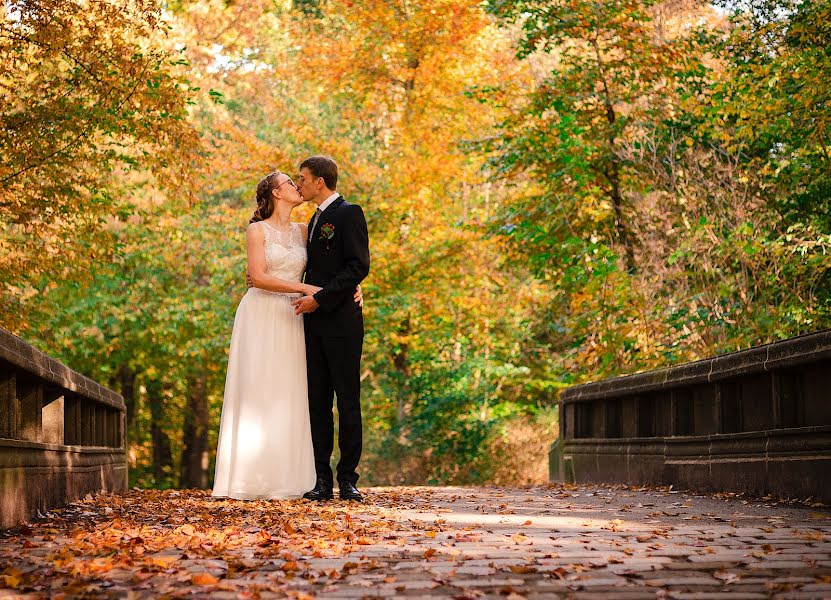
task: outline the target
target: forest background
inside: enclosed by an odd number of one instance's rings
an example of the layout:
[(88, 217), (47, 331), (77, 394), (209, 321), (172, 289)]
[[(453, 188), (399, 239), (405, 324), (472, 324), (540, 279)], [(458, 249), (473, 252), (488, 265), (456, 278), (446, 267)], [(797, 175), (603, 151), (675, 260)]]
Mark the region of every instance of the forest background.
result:
[(546, 480), (548, 446), (556, 437), (557, 391), (571, 384), (703, 357), (828, 327), (831, 322), (831, 1), (774, 0), (704, 3), (691, 0), (295, 0), (6, 0), (0, 8), (0, 325), (125, 396), (131, 485), (210, 487), (230, 334), (236, 305), (244, 293), (244, 229), (254, 208), (253, 187), (273, 168), (294, 174), (301, 159), (316, 152), (335, 156), (341, 168), (340, 192), (365, 208), (371, 236), (372, 271), (365, 283), (367, 329), (363, 362), (365, 448), (362, 483), (526, 483)]

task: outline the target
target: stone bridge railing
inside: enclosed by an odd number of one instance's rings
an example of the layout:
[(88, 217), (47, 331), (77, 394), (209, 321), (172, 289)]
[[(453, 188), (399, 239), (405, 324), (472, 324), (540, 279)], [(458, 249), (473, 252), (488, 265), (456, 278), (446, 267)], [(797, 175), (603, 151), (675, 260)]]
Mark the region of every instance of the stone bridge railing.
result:
[(0, 329), (0, 527), (9, 527), (36, 514), (96, 491), (119, 491), (127, 488), (127, 467), (125, 449), (125, 406), (121, 396), (49, 357), (4, 329)]
[(666, 485), (702, 491), (734, 491), (790, 497), (811, 497), (831, 502), (831, 329), (705, 360), (569, 388), (560, 395), (560, 435), (550, 454), (551, 476), (554, 480)]

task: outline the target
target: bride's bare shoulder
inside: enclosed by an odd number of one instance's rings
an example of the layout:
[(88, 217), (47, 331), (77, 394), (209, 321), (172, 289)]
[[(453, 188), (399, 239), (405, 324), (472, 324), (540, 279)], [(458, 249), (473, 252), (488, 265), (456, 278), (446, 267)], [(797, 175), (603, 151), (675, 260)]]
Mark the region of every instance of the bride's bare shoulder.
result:
[(255, 237), (259, 238), (263, 237), (263, 233), (262, 228), (260, 222), (252, 222), (247, 226), (246, 231), (246, 237)]

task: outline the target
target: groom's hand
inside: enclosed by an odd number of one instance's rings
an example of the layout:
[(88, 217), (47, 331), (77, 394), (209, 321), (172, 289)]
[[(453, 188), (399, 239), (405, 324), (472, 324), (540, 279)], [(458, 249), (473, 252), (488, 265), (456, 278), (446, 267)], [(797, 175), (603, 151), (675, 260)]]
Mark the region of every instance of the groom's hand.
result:
[(246, 283), (249, 288), (253, 287), (253, 282), (248, 272), (246, 272)]
[(292, 302), (292, 304), (295, 308), (296, 316), (305, 313), (312, 313), (320, 306), (313, 296), (304, 296)]

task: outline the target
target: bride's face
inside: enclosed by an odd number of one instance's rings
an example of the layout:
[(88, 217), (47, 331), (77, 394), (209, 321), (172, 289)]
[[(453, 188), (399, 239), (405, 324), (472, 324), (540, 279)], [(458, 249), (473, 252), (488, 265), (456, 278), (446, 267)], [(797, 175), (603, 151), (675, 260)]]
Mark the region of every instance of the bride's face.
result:
[(275, 200), (279, 201), (283, 201), (295, 206), (302, 204), (303, 201), (296, 186), (290, 177), (283, 173), (278, 176), (277, 184), (272, 189), (272, 193), (276, 196)]

